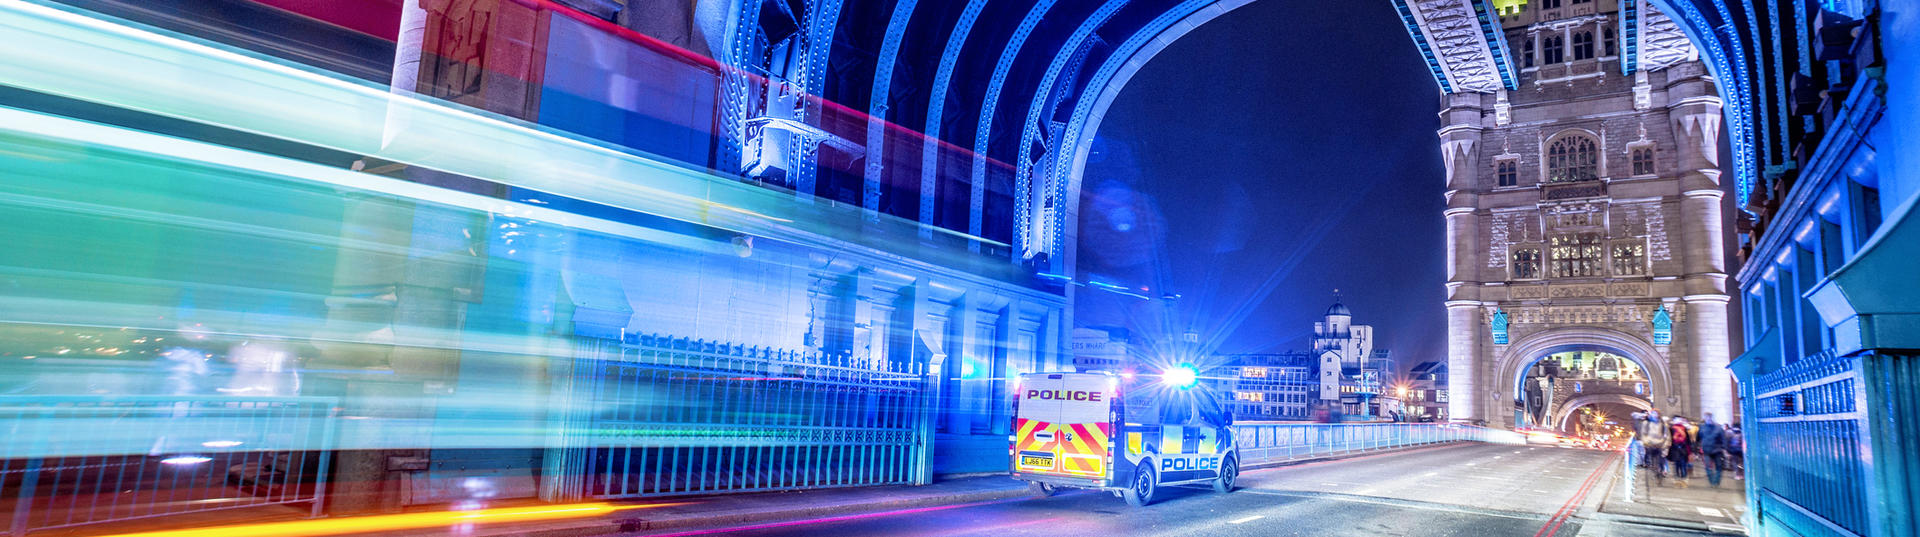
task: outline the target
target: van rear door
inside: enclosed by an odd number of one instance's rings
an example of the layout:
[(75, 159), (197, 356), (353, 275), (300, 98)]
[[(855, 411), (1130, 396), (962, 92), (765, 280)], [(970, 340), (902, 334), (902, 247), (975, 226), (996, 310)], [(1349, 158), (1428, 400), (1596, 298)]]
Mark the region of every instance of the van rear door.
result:
[(1094, 373), (1035, 373), (1021, 376), (1016, 417), (1013, 461), (1014, 471), (1086, 478), (1106, 477), (1112, 428), (1111, 417), (1112, 403), (1117, 394), (1117, 378), (1111, 375)]

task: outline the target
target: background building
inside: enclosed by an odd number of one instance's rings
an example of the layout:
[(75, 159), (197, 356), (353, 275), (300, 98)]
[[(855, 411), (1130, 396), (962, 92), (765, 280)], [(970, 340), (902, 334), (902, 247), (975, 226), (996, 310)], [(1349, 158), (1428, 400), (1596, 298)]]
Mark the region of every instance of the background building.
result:
[(1224, 394), (1230, 394), (1237, 420), (1305, 420), (1311, 418), (1317, 390), (1315, 378), (1315, 355), (1306, 351), (1268, 354), (1243, 354), (1223, 356), (1220, 360), (1226, 365), (1216, 368), (1217, 373), (1208, 375), (1209, 382)]
[(1317, 399), (1324, 405), (1337, 406), (1341, 414), (1363, 416), (1380, 415), (1372, 400), (1380, 394), (1384, 382), (1392, 369), (1390, 355), (1386, 350), (1376, 350), (1373, 346), (1373, 331), (1371, 325), (1353, 325), (1351, 310), (1336, 299), (1336, 303), (1329, 307), (1323, 320), (1315, 323), (1311, 350), (1317, 356), (1315, 376), (1319, 386)]
[(1416, 421), (1431, 418), (1435, 421), (1447, 421), (1448, 415), (1447, 366), (1445, 361), (1435, 360), (1420, 363), (1411, 368), (1403, 384), (1407, 389), (1406, 408), (1409, 418)]

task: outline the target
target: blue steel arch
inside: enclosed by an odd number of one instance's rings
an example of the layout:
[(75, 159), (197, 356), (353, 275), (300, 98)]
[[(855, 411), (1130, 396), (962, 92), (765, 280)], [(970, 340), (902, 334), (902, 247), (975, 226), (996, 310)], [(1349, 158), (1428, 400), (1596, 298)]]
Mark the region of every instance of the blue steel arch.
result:
[[(964, 104), (966, 113), (978, 116), (971, 159), (968, 233), (978, 236), (983, 230), (988, 145), (1004, 93), (1034, 91), (1018, 135), (1014, 225), (1018, 254), (1047, 251), (1066, 253), (1086, 151), (1105, 105), (1131, 75), (1114, 80), (1124, 70), (1135, 71), (1153, 55), (1139, 56), (1149, 46), (1157, 50), (1198, 25), (1253, 0), (1109, 0), (1088, 19), (1070, 22), (1077, 26), (1035, 85), (1023, 80), (1018, 88), (1008, 88), (1008, 72), (1057, 0), (1036, 0), (1009, 37), (986, 42), (973, 35), (989, 0), (969, 0), (956, 19), (941, 22), (935, 31), (946, 29), (945, 46), (931, 63), (936, 73), (927, 89), (926, 139), (921, 146), (920, 220), (932, 222), (938, 201), (939, 147), (957, 66), (963, 55), (998, 50), (998, 60), (980, 102)], [(1783, 84), (1785, 66), (1755, 64), (1766, 60), (1747, 55), (1766, 46), (1751, 5), (1734, 8), (1722, 0), (1647, 0), (1673, 15), (1704, 57), (1722, 99), (1726, 127), (1734, 153), (1731, 166), (1740, 207), (1744, 211), (1761, 180), (1760, 167), (1773, 160), (1769, 145), (1787, 143), (1788, 125), (1774, 103), (1782, 100), (1763, 95)], [(875, 73), (870, 111), (864, 204), (873, 207), (885, 161), (884, 124), (892, 98), (896, 66), (905, 61), (901, 42), (912, 38), (910, 24), (919, 0), (899, 0), (894, 5)], [(1032, 163), (1031, 144), (1040, 134), (1032, 119), (1053, 100), (1048, 92), (1073, 87), (1060, 106), (1072, 105), (1073, 113), (1053, 155)], [(1090, 76), (1064, 70), (1079, 42), (1098, 29), (1130, 35)], [(742, 103), (739, 83), (729, 79), (722, 121), (727, 149), (737, 147), (738, 126), (751, 103)], [(811, 0), (808, 36), (830, 36), (843, 0)], [(1136, 28), (1102, 26), (1114, 21), (1111, 11), (1122, 5), (1149, 4), (1143, 13), (1156, 15)], [(736, 25), (726, 60), (736, 64), (744, 58), (754, 29), (749, 22)], [(1067, 209), (1053, 212), (1051, 227), (1040, 221), (1034, 205), (1049, 194), (1062, 201)], [(759, 2), (735, 0), (736, 21), (754, 21)], [(815, 37), (807, 55), (825, 55), (825, 37)], [(824, 70), (824, 60), (807, 59), (809, 71)], [(821, 77), (807, 76), (808, 89), (816, 92)], [(1062, 76), (1085, 76), (1085, 80), (1060, 81)], [(1477, 12), (1487, 9), (1483, 2), (1474, 2)]]
[[(905, 32), (918, 0), (899, 0), (890, 18), (881, 49), (877, 56), (869, 106), (866, 139), (866, 163), (864, 170), (863, 206), (870, 211), (878, 211), (880, 182), (885, 155), (884, 130), (888, 114), (894, 67)], [(929, 184), (923, 183), (921, 190), (919, 220), (923, 223), (931, 223), (933, 196)]]
[[(1128, 4), (1128, 0), (1107, 0), (1094, 14), (1082, 22), (1058, 50), (1039, 83), (1035, 85), (1033, 95), (1026, 115), (1021, 123), (1023, 127), (1018, 150), (1015, 191), (1019, 196), (1016, 203), (1016, 237), (1028, 235), (1037, 227), (1034, 208), (1042, 190), (1030, 188), (1032, 182), (1031, 145), (1040, 132), (1037, 120), (1060, 74), (1079, 50), (1086, 39), (1123, 7)], [(1028, 250), (1022, 254), (1030, 256), (1035, 248), (1033, 242), (1023, 241), (1022, 245)], [(1067, 200), (1056, 198), (1056, 203), (1064, 204)], [(983, 114), (990, 115), (992, 110), (986, 110)]]
[[(937, 147), (947, 94), (955, 67), (968, 36), (986, 5), (987, 0), (969, 0), (948, 39), (938, 63), (937, 71), (930, 90), (929, 110), (926, 118), (925, 137), (922, 147), (922, 193), (934, 190), (937, 184), (938, 160)], [(979, 237), (982, 233), (985, 185), (976, 180), (970, 186), (969, 234)], [(930, 213), (927, 198), (922, 199), (923, 219)]]
[[(970, 177), (975, 190), (980, 191), (984, 189), (987, 161), (985, 157), (998, 101), (1006, 79), (1018, 54), (1035, 27), (1056, 2), (1056, 0), (1039, 0), (1022, 20), (999, 57), (982, 102), (973, 147), (973, 163)], [(1028, 231), (1025, 222), (1017, 219), (1014, 238), (1016, 256), (1029, 249), (1028, 244), (1031, 240), (1027, 235)], [(1016, 203), (1023, 204), (1027, 197), (1024, 186), (1017, 186), (1015, 190)], [(1016, 214), (1024, 214), (1024, 209), (1016, 208)], [(975, 203), (981, 203), (981, 196), (975, 196)]]

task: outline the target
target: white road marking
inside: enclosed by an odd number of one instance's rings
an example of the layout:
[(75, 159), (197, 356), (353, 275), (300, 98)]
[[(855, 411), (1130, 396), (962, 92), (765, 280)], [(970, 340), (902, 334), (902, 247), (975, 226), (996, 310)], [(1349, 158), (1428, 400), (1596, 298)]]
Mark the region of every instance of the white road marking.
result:
[(1549, 491), (1536, 489), (1532, 492), (1539, 493), (1549, 493)]
[(1696, 507), (1695, 509), (1701, 514), (1707, 516), (1724, 517), (1720, 510), (1704, 507)]
[(1229, 521), (1228, 523), (1233, 524), (1240, 524), (1254, 520), (1259, 519), (1264, 517), (1264, 515), (1255, 515)]

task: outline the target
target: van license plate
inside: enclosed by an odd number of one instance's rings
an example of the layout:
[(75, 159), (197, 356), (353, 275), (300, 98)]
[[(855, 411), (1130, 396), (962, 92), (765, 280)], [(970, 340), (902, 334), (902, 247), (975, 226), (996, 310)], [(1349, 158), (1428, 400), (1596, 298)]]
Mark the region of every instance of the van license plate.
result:
[(1052, 468), (1053, 464), (1053, 457), (1021, 456), (1021, 466)]

